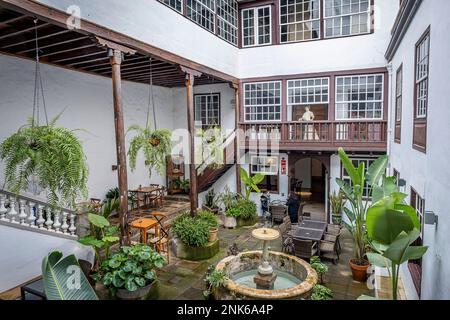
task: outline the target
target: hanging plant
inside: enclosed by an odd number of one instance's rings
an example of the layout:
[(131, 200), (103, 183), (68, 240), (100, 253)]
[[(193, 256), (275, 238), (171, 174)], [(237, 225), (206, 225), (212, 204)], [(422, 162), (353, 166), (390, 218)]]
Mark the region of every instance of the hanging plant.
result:
[[(138, 125), (134, 125), (129, 128), (127, 132), (135, 132), (136, 134), (131, 141), (128, 153), (131, 169), (135, 171), (137, 158), (139, 151), (142, 150), (145, 158), (145, 166), (149, 168), (149, 175), (151, 178), (151, 169), (155, 168), (160, 175), (164, 175), (164, 173), (166, 162), (166, 156), (171, 153), (172, 143), (171, 139), (172, 137), (171, 131), (164, 129), (160, 129), (152, 131), (150, 128), (145, 128)], [(156, 145), (151, 142), (156, 140), (159, 142)]]
[(206, 169), (206, 168), (219, 169), (223, 167), (225, 163), (224, 154), (224, 143), (226, 139), (220, 127), (216, 126), (205, 129), (198, 129), (197, 134), (201, 139), (201, 144), (200, 148), (197, 148), (197, 152), (201, 152), (201, 164), (198, 168), (198, 174), (202, 175)]
[(32, 118), (28, 125), (20, 128), (17, 132), (2, 142), (0, 146), (0, 159), (5, 163), (5, 186), (16, 194), (27, 189), (28, 182), (34, 179), (40, 186), (48, 191), (48, 201), (51, 206), (74, 207), (76, 199), (80, 196), (88, 196), (86, 187), (88, 176), (88, 170), (85, 156), (81, 143), (72, 130), (54, 126), (59, 116), (46, 125), (36, 125)]

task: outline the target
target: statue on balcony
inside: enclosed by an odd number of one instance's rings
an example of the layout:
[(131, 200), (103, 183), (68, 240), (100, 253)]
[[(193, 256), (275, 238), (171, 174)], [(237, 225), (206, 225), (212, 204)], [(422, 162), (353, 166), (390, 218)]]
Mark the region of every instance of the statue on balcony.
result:
[[(303, 137), (304, 141), (309, 141), (320, 140), (320, 139), (314, 124), (304, 124), (306, 125), (302, 125)], [(305, 121), (310, 122), (314, 121), (315, 117), (314, 113), (311, 111), (309, 106), (305, 106), (305, 112), (300, 120), (301, 121)]]

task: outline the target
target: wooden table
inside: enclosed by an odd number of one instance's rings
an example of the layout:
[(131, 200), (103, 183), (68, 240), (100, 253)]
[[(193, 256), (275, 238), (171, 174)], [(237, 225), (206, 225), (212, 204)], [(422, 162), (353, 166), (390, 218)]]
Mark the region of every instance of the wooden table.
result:
[[(140, 202), (139, 194), (150, 195), (155, 192), (157, 192), (161, 190), (161, 188), (157, 187), (140, 187), (140, 188), (132, 190), (129, 190), (129, 194), (130, 193), (136, 194), (137, 208), (138, 211), (140, 212), (141, 207)], [(145, 206), (145, 202), (144, 200), (144, 204)]]
[(296, 229), (291, 233), (292, 237), (303, 240), (311, 240), (317, 242), (321, 241), (325, 232), (327, 227), (327, 223), (321, 221), (307, 220), (300, 223)]
[(158, 221), (154, 219), (145, 218), (141, 218), (130, 223), (130, 226), (133, 228), (139, 229), (141, 234), (141, 242), (145, 244), (147, 244), (147, 231), (153, 228), (155, 229), (155, 237), (158, 237), (159, 235)]

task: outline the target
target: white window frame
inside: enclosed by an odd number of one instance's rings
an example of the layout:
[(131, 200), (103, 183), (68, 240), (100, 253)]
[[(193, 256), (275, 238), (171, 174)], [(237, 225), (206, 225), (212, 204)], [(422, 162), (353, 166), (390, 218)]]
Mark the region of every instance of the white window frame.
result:
[[(336, 15), (327, 16), (326, 13), (325, 5), (326, 0), (323, 0), (324, 13), (323, 16), (324, 35), (324, 39), (329, 39), (343, 37), (348, 37), (358, 35), (363, 35), (372, 33), (371, 28), (372, 15), (371, 12), (371, 2), (372, 1), (368, 0), (368, 9), (367, 11), (363, 11), (356, 13), (350, 13), (346, 14)], [(350, 16), (350, 27), (351, 29), (352, 25), (353, 16), (364, 14), (365, 13), (367, 13), (368, 17), (367, 22), (367, 32), (351, 33), (347, 35), (343, 35), (343, 27), (342, 18), (349, 16)], [(335, 18), (339, 18), (341, 19), (340, 28), (340, 34), (338, 35), (327, 36), (326, 32), (327, 28), (327, 20), (334, 20)]]
[[(384, 74), (361, 74), (357, 75), (337, 76), (335, 80), (335, 117), (337, 121), (382, 121), (384, 118), (385, 96), (385, 78)], [(338, 101), (338, 92), (337, 88), (338, 84), (338, 78), (344, 78), (345, 83), (345, 78), (362, 77), (368, 77), (372, 76), (377, 77), (378, 76), (382, 76), (382, 81), (381, 100), (368, 100), (364, 101), (359, 99), (354, 101)], [(342, 119), (338, 117), (338, 104), (365, 103), (377, 103), (381, 101), (381, 114), (379, 118), (342, 118)]]
[[(241, 23), (242, 21), (241, 31), (242, 47), (245, 48), (253, 47), (258, 46), (267, 46), (272, 45), (272, 36), (273, 38), (272, 29), (272, 8), (271, 4), (266, 6), (254, 7), (250, 8), (246, 8), (241, 10)], [(270, 39), (269, 43), (260, 44), (259, 41), (259, 19), (258, 10), (261, 9), (266, 9), (264, 8), (269, 8), (269, 18), (270, 16), (269, 23), (270, 29), (269, 38)], [(254, 16), (253, 14), (254, 26), (253, 24), (255, 43), (251, 45), (245, 45), (244, 42), (244, 29), (243, 25), (244, 19), (244, 12), (246, 11), (253, 11)]]
[(176, 0), (174, 1), (179, 1), (181, 4), (181, 9), (179, 10), (175, 9), (177, 8), (170, 5), (171, 4), (164, 2), (168, 0), (158, 0), (158, 1), (172, 9), (181, 14), (184, 14), (184, 5), (183, 0)]
[[(279, 156), (265, 155), (251, 155), (250, 168), (250, 173), (253, 174), (259, 174), (257, 173), (263, 174), (269, 176), (278, 176), (279, 174)], [(259, 170), (253, 170), (253, 166), (257, 165), (258, 169)], [(272, 159), (273, 163), (271, 164), (269, 163), (269, 159)]]
[[(213, 0), (214, 6), (214, 8), (212, 9), (207, 6), (200, 0), (192, 0), (190, 1), (195, 2), (197, 3), (208, 11), (212, 13), (213, 19), (212, 26), (213, 26), (212, 30), (202, 25), (196, 20), (191, 17), (188, 16), (186, 11), (186, 13), (185, 16), (190, 20), (202, 28), (211, 32), (214, 34), (218, 34), (216, 32), (217, 15), (216, 2), (217, 1)], [(187, 0), (183, 0), (186, 2), (186, 8), (187, 6)]]
[[(330, 77), (319, 77), (317, 78), (312, 78), (296, 79), (288, 80), (287, 83), (286, 91), (287, 103), (288, 106), (299, 105), (316, 105), (329, 104), (330, 102)], [(304, 102), (294, 103), (290, 102), (290, 98), (289, 91), (291, 89), (289, 85), (290, 83), (298, 81), (310, 81), (313, 80), (315, 81), (318, 80), (324, 81), (322, 80), (328, 80), (327, 89), (328, 90), (327, 97), (327, 101), (315, 102)], [(319, 87), (315, 85), (311, 87), (307, 84), (306, 88), (314, 88)], [(299, 87), (294, 87), (295, 89), (299, 88), (300, 89), (305, 88), (301, 86)], [(320, 88), (324, 87), (321, 84)], [(315, 93), (313, 95), (315, 98)], [(309, 95), (306, 96), (309, 97)]]
[[(299, 21), (287, 23), (281, 23), (281, 10), (280, 10), (278, 18), (279, 20), (279, 35), (280, 39), (279, 40), (281, 44), (293, 43), (297, 42), (314, 41), (321, 40), (321, 34), (322, 22), (321, 24), (322, 19), (322, 15), (321, 13), (322, 9), (321, 2), (323, 0), (318, 0), (319, 6), (319, 18)], [(311, 39), (281, 41), (281, 30), (282, 26), (287, 25), (303, 23), (311, 22), (309, 23), (313, 24), (311, 23), (318, 20), (319, 24), (319, 28), (318, 30), (319, 36), (316, 38), (311, 37)], [(281, 0), (278, 0), (279, 8), (281, 9)]]
[[(428, 114), (429, 100), (429, 79), (430, 57), (430, 34), (429, 32), (415, 48), (416, 52), (415, 70), (416, 102), (416, 109), (415, 113), (416, 119), (426, 119)], [(420, 78), (420, 67), (422, 62), (426, 61), (427, 72)], [(425, 83), (426, 87), (426, 95), (421, 97), (420, 92), (420, 85)], [(422, 47), (427, 42), (426, 50), (427, 49), (424, 53), (424, 57), (420, 61), (420, 51)], [(424, 114), (418, 112), (422, 111), (420, 107), (421, 99), (425, 99), (424, 103), (425, 105), (424, 110), (423, 108)]]
[[(363, 160), (365, 163), (365, 169), (366, 173), (371, 164), (375, 162), (378, 159), (375, 157), (366, 156), (363, 156), (359, 157), (349, 157), (350, 160), (353, 164), (353, 161), (358, 161), (358, 166)], [(345, 171), (346, 171), (341, 161), (341, 172), (342, 180), (349, 183), (351, 186), (351, 177), (345, 175)], [(367, 183), (364, 187), (363, 196), (364, 199), (369, 200), (371, 199), (368, 196), (369, 186)]]
[[(260, 82), (252, 82), (244, 83), (243, 86), (243, 92), (244, 98), (243, 102), (244, 114), (244, 122), (247, 123), (252, 123), (256, 124), (261, 123), (265, 124), (266, 123), (281, 123), (282, 121), (283, 98), (283, 86), (282, 81), (264, 81)], [(246, 105), (245, 100), (246, 89), (246, 85), (250, 85), (267, 84), (273, 83), (275, 83), (273, 84), (279, 83), (280, 87), (280, 104), (254, 105)], [(246, 112), (246, 107), (257, 107), (259, 106), (274, 106), (272, 107), (280, 106), (280, 119), (278, 120), (247, 120), (246, 117), (247, 113)]]
[(414, 200), (416, 213), (421, 225), (421, 231), (420, 229), (422, 240), (424, 239), (424, 235), (425, 215), (425, 209), (426, 211), (425, 204), (425, 199), (414, 189), (415, 198)]
[[(218, 0), (215, 0), (215, 7), (217, 23), (217, 36), (218, 36), (222, 39), (232, 44), (237, 46), (238, 44), (239, 30), (238, 24), (239, 26), (239, 8), (237, 2), (235, 2), (236, 4), (236, 15), (235, 17), (236, 21), (236, 25), (233, 24), (225, 18), (219, 15), (219, 11)], [(234, 41), (226, 39), (226, 37), (221, 35), (220, 32), (221, 28), (220, 27), (220, 22), (223, 22), (225, 26), (226, 25), (230, 26), (235, 32), (236, 33), (230, 35), (235, 38)], [(222, 30), (226, 33), (227, 33), (226, 29), (222, 27)], [(221, 1), (225, 1), (227, 0), (223, 0)]]
[[(196, 117), (195, 118), (195, 122), (199, 123), (203, 127), (220, 126), (221, 124), (221, 97), (220, 93), (212, 93), (208, 94), (195, 94), (194, 97), (194, 115), (196, 116), (198, 111), (197, 108), (198, 108), (197, 103), (197, 98), (199, 98), (206, 97), (207, 101), (206, 105), (206, 119), (208, 123), (203, 124), (205, 123), (202, 122), (201, 113), (202, 110), (200, 110), (200, 120)], [(212, 99), (214, 97), (218, 97), (218, 123), (216, 124), (209, 124), (209, 110), (211, 107)], [(208, 101), (209, 97), (211, 100)]]

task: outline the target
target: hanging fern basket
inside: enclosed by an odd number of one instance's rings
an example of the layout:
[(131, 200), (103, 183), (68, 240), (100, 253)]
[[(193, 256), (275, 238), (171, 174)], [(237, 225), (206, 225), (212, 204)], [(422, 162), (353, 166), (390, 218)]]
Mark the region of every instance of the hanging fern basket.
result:
[(151, 137), (149, 140), (149, 144), (150, 144), (154, 147), (158, 147), (160, 145), (161, 141), (159, 138)]

